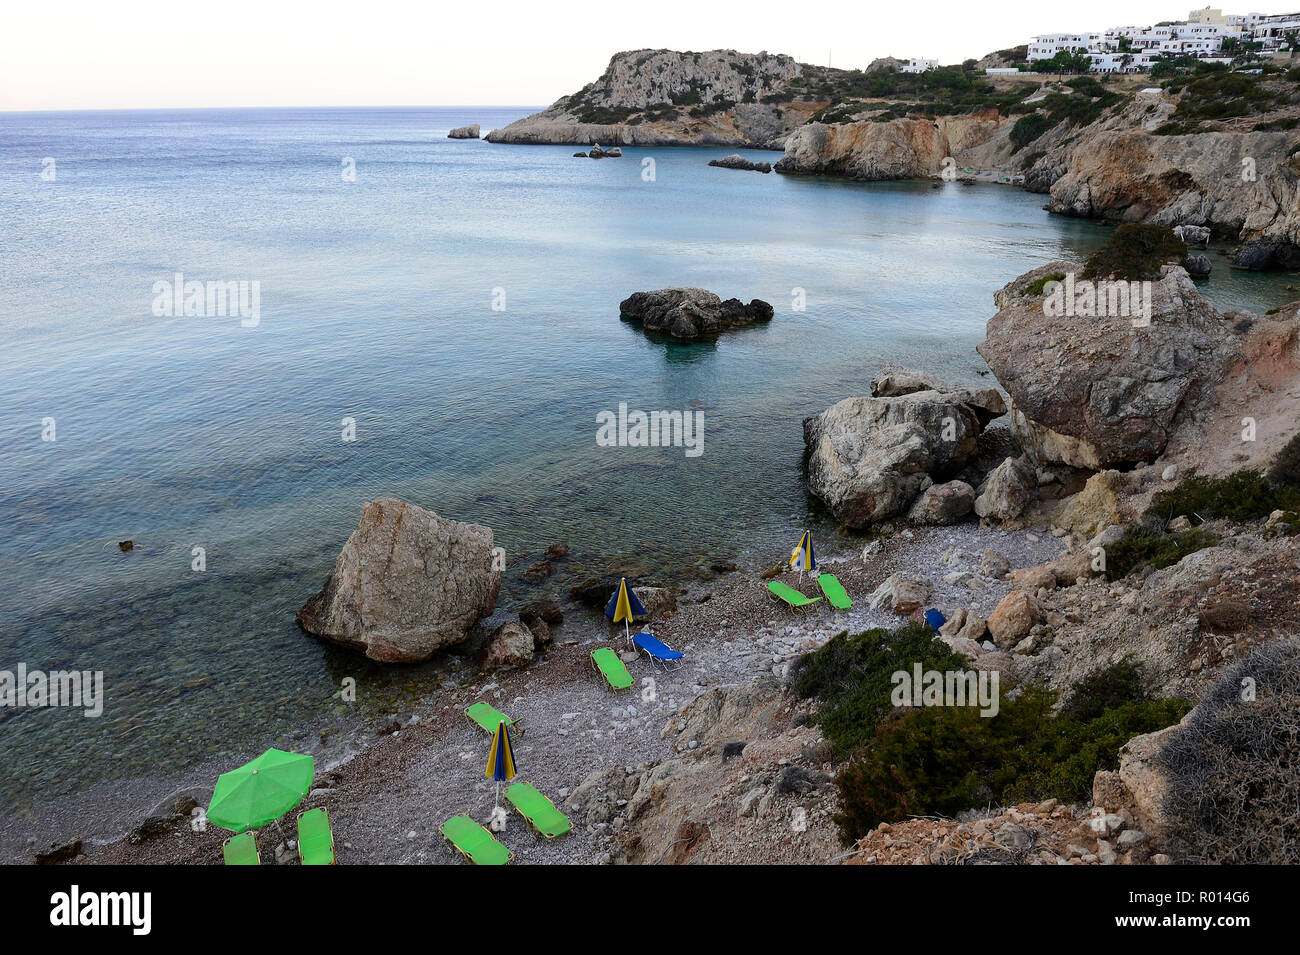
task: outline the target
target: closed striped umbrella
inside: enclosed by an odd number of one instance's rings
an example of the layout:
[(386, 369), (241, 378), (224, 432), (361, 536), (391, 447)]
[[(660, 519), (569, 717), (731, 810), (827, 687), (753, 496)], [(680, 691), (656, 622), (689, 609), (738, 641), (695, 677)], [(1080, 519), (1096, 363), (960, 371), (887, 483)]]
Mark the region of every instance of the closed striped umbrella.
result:
[(813, 542), (811, 532), (805, 531), (798, 544), (792, 552), (789, 563), (791, 567), (797, 567), (800, 572), (800, 581), (805, 570), (811, 572), (816, 566)]

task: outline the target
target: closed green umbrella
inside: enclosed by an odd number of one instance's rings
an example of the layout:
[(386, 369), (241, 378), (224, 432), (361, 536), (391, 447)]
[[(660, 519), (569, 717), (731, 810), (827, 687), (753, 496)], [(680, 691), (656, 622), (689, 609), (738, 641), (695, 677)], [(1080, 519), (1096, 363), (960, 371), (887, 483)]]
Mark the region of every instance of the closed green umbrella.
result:
[(300, 803), (310, 789), (314, 776), (314, 761), (312, 756), (270, 749), (245, 765), (220, 776), (207, 810), (207, 819), (221, 827), (239, 833), (262, 826), (282, 816)]

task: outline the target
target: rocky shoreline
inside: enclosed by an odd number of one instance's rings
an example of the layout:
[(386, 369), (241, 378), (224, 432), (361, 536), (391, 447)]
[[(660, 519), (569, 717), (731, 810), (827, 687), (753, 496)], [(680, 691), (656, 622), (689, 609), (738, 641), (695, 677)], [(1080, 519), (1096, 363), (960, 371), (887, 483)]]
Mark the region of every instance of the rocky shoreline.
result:
[(1084, 77), (1066, 83), (1040, 78), (1013, 103), (990, 92), (986, 98), (999, 103), (958, 114), (943, 108), (928, 116), (913, 104), (863, 95), (861, 77), (796, 62), (788, 56), (719, 50), (703, 53), (639, 50), (615, 54), (601, 78), (538, 113), (486, 134), (493, 143), (589, 145), (598, 141), (628, 146), (723, 146), (783, 150), (774, 171), (790, 175), (832, 176), (864, 181), (931, 179), (1004, 182), (1047, 195), (1051, 212), (1111, 222), (1139, 222), (1209, 229), (1219, 240), (1235, 244), (1233, 266), (1248, 269), (1294, 269), (1300, 266), (1300, 155), (1295, 149), (1292, 78), (1260, 77), (1256, 113), (1211, 124), (1183, 119), (1208, 113), (1199, 100), (1219, 97), (1193, 83), (1163, 89)]
[[(1202, 298), (1180, 264), (1154, 259), (1146, 304), (1137, 314), (1055, 313), (1045, 302), (1091, 263), (1054, 262), (1029, 271), (997, 292), (981, 353), (1004, 390), (963, 388), (899, 366), (883, 367), (864, 391), (804, 421), (808, 489), (846, 530), (822, 537), (819, 556), (853, 598), (852, 610), (798, 615), (770, 599), (764, 582), (777, 577), (815, 597), (774, 545), (771, 565), (719, 561), (712, 581), (642, 590), (653, 632), (686, 655), (682, 668), (663, 672), (635, 653), (599, 613), (616, 582), (600, 577), (572, 586), (567, 600), (533, 600), (485, 637), (476, 667), (461, 670), (355, 754), (323, 769), (306, 804), (330, 809), (343, 862), (457, 862), (437, 838), (440, 821), (461, 811), (487, 819), (494, 792), (481, 773), (486, 738), (463, 718), (466, 705), (483, 699), (526, 721), (516, 751), (523, 776), (549, 792), (578, 826), (566, 839), (537, 843), (512, 819), (501, 838), (525, 861), (665, 863), (958, 862), (1105, 864), (1195, 861), (1167, 795), (1180, 795), (1163, 754), (1216, 716), (1214, 686), (1241, 661), (1274, 652), (1260, 672), (1284, 672), (1286, 647), (1300, 653), (1300, 514), (1262, 504), (1300, 495), (1300, 331), (1295, 308), (1267, 316), (1218, 311)], [(925, 621), (930, 608), (942, 616), (925, 640), (1012, 684), (1066, 694), (1108, 667), (1132, 666), (1153, 698), (1202, 700), (1181, 723), (1127, 738), (1115, 766), (1096, 773), (1090, 798), (966, 807), (951, 820), (892, 820), (875, 826), (846, 851), (840, 844), (845, 763), (817, 719), (820, 703), (794, 690), (791, 667), (843, 635)], [(460, 642), (494, 613), (500, 578), (489, 528), (456, 523), (401, 501), (368, 503), (327, 584), (299, 615), (305, 629), (381, 660), (418, 659)], [(63, 832), (49, 862), (219, 862), (221, 833), (191, 825), (192, 802), (183, 800), (118, 838), (96, 843)], [(621, 652), (638, 683), (635, 692), (608, 695), (587, 659), (597, 644)], [(264, 850), (292, 864), (291, 831), (264, 829)], [(1187, 482), (1205, 501), (1163, 514), (1164, 503)], [(1235, 432), (1251, 421), (1249, 441)]]

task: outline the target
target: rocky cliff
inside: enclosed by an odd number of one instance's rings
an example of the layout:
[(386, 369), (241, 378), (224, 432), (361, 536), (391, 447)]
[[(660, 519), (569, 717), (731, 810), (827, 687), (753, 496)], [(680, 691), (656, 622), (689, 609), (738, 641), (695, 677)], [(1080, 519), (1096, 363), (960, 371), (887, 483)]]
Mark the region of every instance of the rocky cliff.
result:
[(826, 101), (799, 99), (792, 86), (807, 68), (785, 55), (718, 50), (696, 53), (661, 50), (635, 50), (616, 54), (600, 78), (576, 93), (563, 97), (545, 110), (488, 133), (487, 140), (498, 143), (534, 144), (713, 145), (782, 148), (785, 136), (808, 120)]

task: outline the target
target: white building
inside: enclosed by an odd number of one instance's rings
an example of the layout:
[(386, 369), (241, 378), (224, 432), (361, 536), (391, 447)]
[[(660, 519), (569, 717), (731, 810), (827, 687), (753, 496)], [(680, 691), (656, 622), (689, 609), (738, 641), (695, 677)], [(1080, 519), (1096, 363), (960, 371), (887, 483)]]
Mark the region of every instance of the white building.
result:
[(906, 59), (900, 68), (900, 72), (907, 73), (921, 73), (929, 70), (938, 68), (939, 64), (937, 59), (918, 58), (915, 57)]

